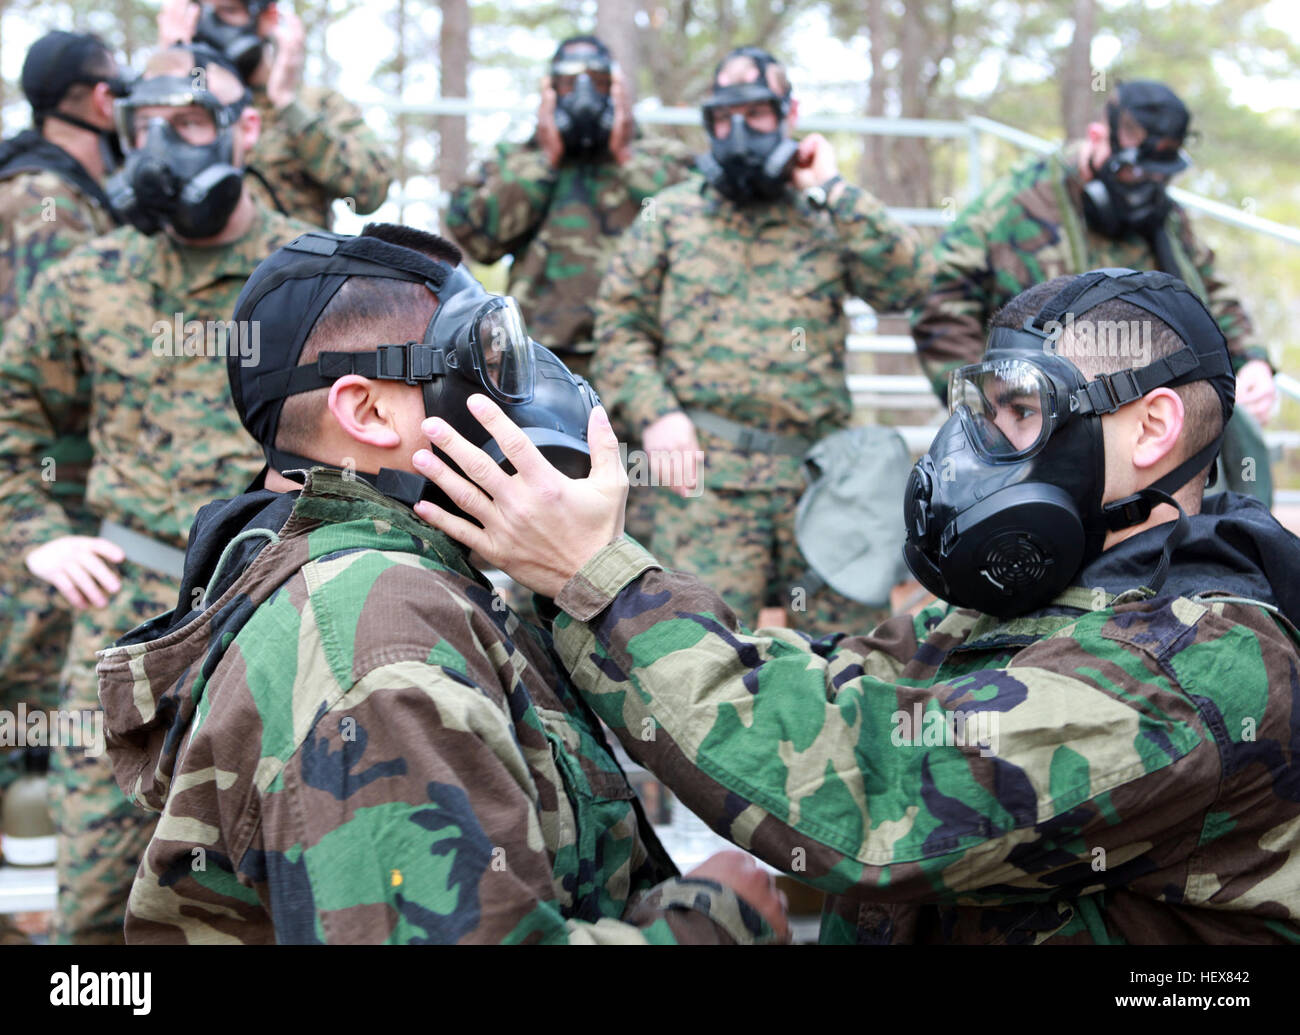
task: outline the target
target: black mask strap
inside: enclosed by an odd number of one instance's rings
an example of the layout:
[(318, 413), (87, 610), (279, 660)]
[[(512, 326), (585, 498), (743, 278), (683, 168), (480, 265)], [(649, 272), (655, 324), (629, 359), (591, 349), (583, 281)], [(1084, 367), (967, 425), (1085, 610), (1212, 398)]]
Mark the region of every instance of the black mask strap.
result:
[(409, 385), (417, 385), (446, 375), (447, 369), (444, 353), (426, 344), (409, 342), (403, 344), (386, 344), (377, 346), (375, 352), (322, 352), (315, 364), (268, 372), (259, 377), (258, 385), (266, 399), (282, 398), (331, 386), (339, 377), (354, 374), (373, 379), (402, 381)]
[[(370, 484), (383, 495), (411, 507), (424, 497), (431, 484), (427, 479), (414, 473), (390, 468), (382, 468), (378, 474), (359, 471), (350, 472), (358, 479)], [(271, 469), (288, 477), (288, 472), (309, 470), (314, 467), (322, 467), (343, 471), (338, 466), (280, 450), (271, 446), (263, 446), (263, 452)], [(264, 481), (264, 474), (258, 477)]]

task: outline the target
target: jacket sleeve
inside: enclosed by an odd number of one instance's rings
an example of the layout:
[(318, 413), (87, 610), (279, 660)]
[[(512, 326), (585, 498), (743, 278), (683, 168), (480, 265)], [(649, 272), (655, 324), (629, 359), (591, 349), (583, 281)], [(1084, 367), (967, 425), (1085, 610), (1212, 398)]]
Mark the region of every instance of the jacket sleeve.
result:
[(537, 810), (538, 794), (506, 708), (465, 677), (445, 643), (432, 653), (448, 665), (410, 661), (387, 664), (366, 674), (333, 710), (322, 712), (283, 775), (283, 785), (262, 796), (262, 843), (301, 845), (298, 875), (282, 880), (270, 866), (269, 906), (280, 942), (452, 944), (529, 942), (585, 944), (755, 941), (771, 929), (730, 891), (708, 881), (674, 878), (653, 887), (621, 919), (575, 920), (563, 916)]
[(297, 141), (297, 153), (306, 171), (315, 181), (328, 189), (334, 198), (352, 198), (357, 213), (371, 213), (383, 204), (395, 175), (392, 157), (366, 123), (360, 110), (333, 90), (313, 90), (275, 114)]
[(546, 215), (556, 183), (556, 173), (540, 148), (530, 145), (519, 147), (500, 144), (495, 159), (483, 161), (451, 195), (445, 226), (465, 252), (480, 263), (492, 264), (508, 254), (518, 254), (536, 233)]
[(1208, 307), (1226, 339), (1234, 370), (1238, 372), (1244, 364), (1253, 360), (1262, 360), (1272, 366), (1267, 348), (1256, 337), (1253, 325), (1243, 305), (1229, 284), (1217, 273), (1214, 254), (1206, 243), (1196, 236), (1185, 211), (1179, 208), (1177, 231), (1183, 247), (1205, 286)]
[(619, 239), (602, 282), (595, 307), (594, 337), (597, 342), (590, 375), (607, 410), (637, 433), (656, 420), (681, 408), (658, 365), (663, 342), (660, 320), (661, 295), (668, 264), (667, 224), (671, 221), (661, 212), (656, 220), (635, 220)]
[(929, 288), (934, 272), (933, 258), (911, 229), (891, 217), (883, 203), (868, 192), (853, 185), (846, 185), (830, 212), (845, 248), (846, 271), (850, 290), (880, 312), (895, 312), (909, 309), (920, 301)]
[[(985, 324), (1001, 302), (989, 256), (989, 230), (995, 215), (983, 199), (976, 199), (947, 229), (934, 247), (932, 284), (928, 293), (913, 314), (911, 330), (922, 367), (940, 398), (946, 398), (948, 372), (956, 367), (979, 360), (985, 346)], [(1015, 287), (1011, 293), (1019, 293), (1020, 287)]]
[(0, 348), (0, 524), (6, 529), (10, 548), (19, 557), (35, 546), (73, 532), (72, 525), (52, 492), (59, 476), (56, 460), (59, 436), (85, 437), (91, 404), (90, 383), (79, 346), (76, 319), (68, 303), (68, 285), (61, 262), (38, 276), (24, 304), (5, 326)]
[[(921, 613), (912, 657), (901, 617), (868, 636), (811, 641), (788, 629), (746, 633), (720, 598), (690, 575), (664, 571), (636, 544), (623, 539), (600, 551), (557, 597), (556, 649), (583, 696), (636, 760), (657, 774), (680, 800), (716, 831), (772, 865), (828, 891), (880, 902), (992, 903), (1034, 899), (1067, 886), (1088, 890), (1124, 879), (1122, 867), (1151, 846), (1195, 842), (1221, 777), (1218, 749), (1193, 704), (1170, 681), (1146, 645), (1197, 636), (1163, 607), (1148, 624), (1114, 622), (1106, 611), (1083, 615), (1073, 627), (1021, 651), (1007, 668), (980, 670), (946, 684), (932, 680), (947, 647), (961, 643), (961, 623), (973, 624), (972, 612)], [(1222, 657), (1248, 645), (1241, 643), (1209, 644)]]

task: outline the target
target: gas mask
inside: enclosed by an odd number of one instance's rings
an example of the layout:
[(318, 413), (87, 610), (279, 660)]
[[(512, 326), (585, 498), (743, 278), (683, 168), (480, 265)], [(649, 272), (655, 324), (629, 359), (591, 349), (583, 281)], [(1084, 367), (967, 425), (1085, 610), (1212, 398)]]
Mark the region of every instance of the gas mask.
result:
[[(711, 139), (710, 152), (697, 157), (696, 166), (712, 186), (729, 199), (740, 204), (773, 200), (784, 194), (799, 146), (785, 134), (785, 122), (790, 110), (789, 92), (778, 96), (767, 83), (767, 67), (775, 62), (766, 52), (750, 47), (732, 53), (750, 57), (758, 67), (759, 75), (757, 81), (715, 88), (702, 107), (704, 125)], [(729, 132), (724, 139), (714, 135), (714, 113), (717, 109), (754, 103), (769, 103), (778, 117), (778, 128), (767, 133), (751, 129), (740, 114), (731, 114), (729, 121)]]
[(566, 155), (580, 159), (588, 159), (606, 153), (615, 118), (615, 110), (611, 94), (612, 82), (612, 67), (607, 55), (587, 58), (557, 58), (551, 65), (551, 79), (557, 90), (555, 125), (564, 143)]
[[(1086, 221), (1097, 232), (1116, 239), (1131, 234), (1149, 238), (1163, 226), (1171, 204), (1166, 192), (1166, 181), (1191, 163), (1185, 151), (1167, 146), (1167, 141), (1184, 139), (1190, 117), (1179, 99), (1163, 84), (1141, 81), (1121, 84), (1117, 100), (1107, 106), (1111, 155), (1099, 166), (1092, 166), (1093, 178), (1083, 187), (1083, 204)], [(1147, 132), (1139, 147), (1121, 148), (1119, 140), (1120, 117), (1124, 112)]]
[[(190, 80), (178, 77), (160, 77), (140, 81), (127, 98), (115, 104), (118, 132), (127, 156), (122, 169), (108, 180), (105, 190), (119, 219), (150, 235), (168, 225), (183, 239), (204, 239), (221, 232), (242, 194), (243, 170), (233, 164), (233, 127), (245, 105), (246, 98), (227, 106), (205, 89), (195, 88)], [(144, 146), (134, 147), (143, 108), (190, 108), (192, 120), (215, 136), (209, 144), (188, 143), (167, 119), (157, 115), (148, 119)]]
[[(1161, 563), (1148, 585), (1158, 592), (1167, 572), (1170, 553), (1186, 534), (1188, 521), (1171, 494), (1214, 461), (1223, 434), (1151, 485), (1126, 498), (1104, 504), (1105, 460), (1101, 418), (1159, 387), (1209, 379), (1219, 397), (1225, 425), (1234, 405), (1234, 378), (1223, 335), (1201, 302), (1180, 280), (1163, 273), (1111, 269), (1078, 276), (1020, 328), (993, 327), (984, 360), (951, 372), (949, 391), (950, 416), (911, 473), (905, 492), (906, 564), (924, 587), (950, 603), (1007, 619), (1046, 605), (1070, 585), (1082, 567), (1101, 554), (1107, 533), (1145, 522), (1156, 503), (1172, 503), (1181, 516), (1166, 541)], [(1121, 298), (1159, 317), (1188, 345), (1148, 365), (1088, 379), (1053, 346), (1064, 326), (1110, 298)]]
[(195, 42), (206, 44), (215, 50), (234, 66), (242, 80), (247, 83), (262, 61), (264, 42), (255, 29), (258, 18), (268, 5), (260, 0), (250, 0), (247, 4), (250, 18), (247, 24), (238, 26), (229, 24), (219, 19), (211, 6), (203, 3), (194, 38)]
[[(570, 477), (584, 477), (591, 467), (586, 424), (599, 399), (586, 381), (572, 374), (558, 357), (528, 336), (515, 299), (489, 294), (463, 266), (453, 266), (378, 239), (312, 232), (283, 247), (257, 267), (237, 302), (234, 321), (260, 321), (262, 338), (284, 346), (262, 349), (267, 361), (250, 371), (233, 352), (228, 364), (233, 396), (246, 428), (262, 445), (269, 464), (281, 471), (319, 466), (322, 461), (285, 452), (273, 447), (284, 397), (331, 386), (338, 378), (352, 373), (379, 380), (398, 380), (421, 389), (426, 416), (439, 416), (509, 471), (513, 470), (496, 444), (465, 406), (470, 394), (490, 395), (551, 463)], [(296, 366), (303, 344), (334, 293), (352, 276), (382, 277), (424, 284), (440, 301), (420, 343), (376, 344), (372, 352), (323, 352), (314, 365)], [(453, 513), (461, 513), (436, 487), (414, 472), (385, 469), (374, 475), (356, 472), (385, 494), (409, 505), (424, 497)]]

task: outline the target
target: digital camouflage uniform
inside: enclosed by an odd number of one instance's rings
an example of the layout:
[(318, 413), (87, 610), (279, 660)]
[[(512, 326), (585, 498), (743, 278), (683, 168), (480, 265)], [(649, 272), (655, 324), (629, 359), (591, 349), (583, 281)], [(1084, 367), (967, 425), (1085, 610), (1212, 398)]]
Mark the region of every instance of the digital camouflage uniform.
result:
[[(114, 219), (96, 200), (54, 170), (17, 172), (0, 180), (0, 322), (7, 321), (25, 301), (36, 275), (79, 245), (114, 228)], [(65, 656), (72, 614), (62, 597), (46, 583), (30, 575), (20, 557), (11, 549), (4, 551), (0, 581), (0, 708), (13, 709), (22, 701), (30, 708), (57, 706), (58, 675)], [(84, 433), (84, 414), (74, 415), (72, 433), (55, 441), (47, 451), (58, 478), (48, 486), (78, 532), (94, 531), (84, 507), (85, 470), (90, 456)]]
[[(483, 162), (452, 195), (445, 225), (470, 258), (487, 265), (512, 255), (507, 291), (517, 298), (531, 336), (557, 353), (574, 373), (590, 380), (595, 298), (619, 236), (633, 221), (655, 218), (655, 194), (689, 175), (695, 159), (686, 147), (669, 137), (637, 135), (628, 163), (564, 161), (555, 169), (535, 140), (522, 145), (498, 144), (495, 159)], [(653, 489), (634, 485), (629, 494), (627, 514), (628, 531), (648, 542), (653, 528)], [(617, 425), (620, 437), (634, 451), (637, 435)], [(520, 607), (527, 595), (516, 595)]]
[[(107, 518), (169, 546), (183, 549), (194, 514), (205, 501), (242, 490), (262, 464), (260, 450), (242, 428), (230, 398), (223, 355), (164, 355), (177, 313), (183, 321), (228, 321), (240, 289), (260, 260), (311, 226), (257, 208), (252, 228), (235, 244), (211, 248), (182, 247), (165, 233), (148, 238), (128, 226), (95, 240), (38, 276), (24, 304), (6, 326), (0, 349), (0, 520), (18, 557), (38, 545), (79, 530), (45, 479), (43, 462), (61, 432), (88, 429), (92, 458), (86, 488), (86, 506), (97, 521)], [(55, 817), (60, 831), (58, 932), (61, 939), (119, 941), (129, 882), (152, 825), (117, 792), (107, 759), (56, 744), (51, 769)], [(61, 708), (98, 710), (95, 652), (176, 602), (175, 580), (127, 561), (117, 568), (124, 585), (105, 607), (76, 614), (60, 689)], [(192, 351), (207, 347), (190, 338)]]
[(457, 546), (360, 480), (317, 468), (301, 494), (254, 493), (206, 508), (196, 525), (185, 583), (205, 584), (224, 545), (249, 526), (279, 530), (278, 541), (230, 557), (204, 613), (169, 615), (104, 656), (101, 685), (118, 781), (137, 801), (162, 814), (132, 890), (126, 928), (128, 942), (327, 943), (617, 943), (770, 941), (774, 937), (759, 915), (715, 882), (677, 878), (592, 716), (559, 672), (546, 634), (506, 609)]
[(822, 942), (1042, 943), (1300, 942), (1300, 763), (1296, 724), (1300, 695), (1300, 634), (1268, 606), (1300, 618), (1300, 593), (1289, 583), (1300, 566), (1300, 544), (1253, 497), (1213, 496), (1173, 556), (1166, 588), (1153, 600), (1136, 590), (1113, 598), (1156, 567), (1169, 525), (1145, 531), (1103, 553), (1053, 606), (1011, 622), (939, 605), (885, 622), (869, 634), (811, 641), (788, 629), (747, 633), (719, 597), (695, 578), (665, 571), (626, 538), (602, 550), (563, 588), (553, 632), (558, 655), (586, 700), (638, 761), (658, 774), (678, 798), (722, 835), (790, 874), (831, 893), (822, 925)]
[[(921, 361), (937, 392), (946, 394), (948, 371), (960, 365), (977, 362), (984, 352), (988, 320), (998, 308), (1031, 286), (1059, 276), (1078, 274), (1102, 267), (1158, 268), (1150, 243), (1142, 237), (1111, 238), (1090, 229), (1083, 214), (1082, 186), (1077, 175), (1079, 144), (1071, 144), (1061, 153), (1029, 160), (982, 193), (948, 227), (935, 249), (937, 269), (931, 293), (913, 315), (912, 329)], [(1216, 275), (1213, 252), (1195, 236), (1185, 210), (1172, 201), (1165, 227), (1180, 268), (1176, 272), (1205, 302), (1226, 337), (1235, 370), (1251, 359), (1269, 360), (1267, 351), (1254, 337), (1251, 321), (1227, 284)]]
[(332, 225), (331, 202), (343, 198), (357, 214), (371, 213), (383, 204), (395, 175), (393, 159), (367, 125), (360, 110), (331, 89), (302, 86), (295, 100), (277, 113), (263, 88), (252, 89), (253, 105), (263, 119), (261, 133), (247, 165), (270, 183), (275, 199), (256, 175), (246, 177), (255, 199), (274, 211), (278, 206), (289, 216), (327, 229)]
[[(841, 306), (846, 295), (859, 295), (878, 310), (907, 309), (928, 286), (932, 261), (910, 231), (890, 218), (877, 198), (849, 184), (830, 210), (816, 210), (794, 191), (772, 204), (735, 205), (697, 176), (656, 196), (654, 220), (637, 221), (621, 241), (599, 293), (593, 378), (606, 406), (637, 432), (674, 410), (701, 410), (760, 431), (812, 442), (848, 425), (852, 407), (843, 372), (847, 323)], [(768, 602), (787, 606), (794, 626), (815, 631), (870, 622), (881, 615), (826, 589), (801, 595), (807, 568), (792, 536), (796, 503), (804, 487), (800, 455), (742, 451), (728, 441), (696, 427), (704, 459), (701, 497), (685, 500), (666, 488), (657, 489), (654, 552), (672, 566), (697, 573), (750, 622)]]

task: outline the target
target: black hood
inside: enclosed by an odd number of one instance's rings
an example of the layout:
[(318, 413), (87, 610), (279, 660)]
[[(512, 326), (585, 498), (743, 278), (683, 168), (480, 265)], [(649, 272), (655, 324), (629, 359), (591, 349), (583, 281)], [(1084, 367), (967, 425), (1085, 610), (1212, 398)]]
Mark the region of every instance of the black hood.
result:
[[(279, 532), (289, 519), (300, 492), (283, 493), (259, 489), (229, 500), (214, 501), (200, 509), (190, 532), (177, 608), (138, 627), (118, 641), (115, 646), (144, 643), (158, 639), (190, 622), (202, 612), (205, 590), (224, 550), (241, 532), (257, 529)], [(270, 540), (265, 536), (251, 536), (236, 545), (222, 567), (221, 576), (208, 598), (215, 601), (235, 582)]]
[[(1300, 627), (1300, 539), (1279, 524), (1265, 505), (1253, 497), (1227, 492), (1205, 497), (1200, 514), (1189, 516), (1189, 533), (1172, 554), (1168, 576), (1159, 596), (1189, 596), (1208, 591), (1220, 591), (1274, 605), (1294, 624)], [(1114, 595), (1145, 584), (1157, 566), (1170, 525), (1162, 523), (1107, 549), (1079, 572), (1074, 584), (1088, 588), (1099, 587)]]
[(44, 170), (55, 172), (85, 195), (93, 199), (106, 211), (112, 212), (104, 189), (75, 157), (58, 146), (48, 141), (36, 130), (28, 129), (13, 137), (0, 142), (0, 179), (8, 178), (21, 172)]

